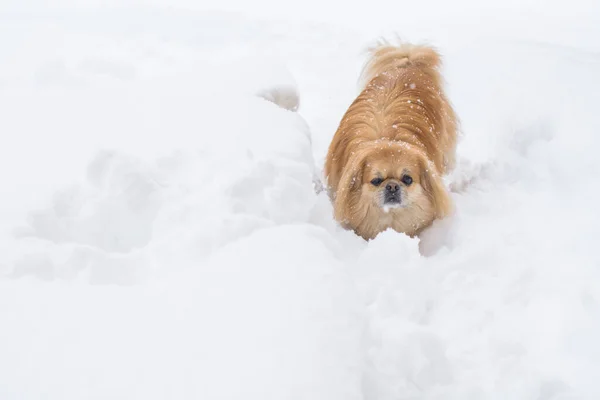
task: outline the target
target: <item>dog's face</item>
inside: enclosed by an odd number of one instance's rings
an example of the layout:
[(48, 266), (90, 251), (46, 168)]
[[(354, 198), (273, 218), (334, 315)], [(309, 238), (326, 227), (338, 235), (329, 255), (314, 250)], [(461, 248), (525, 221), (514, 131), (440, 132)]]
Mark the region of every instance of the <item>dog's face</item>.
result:
[(411, 235), (417, 234), (423, 227), (430, 224), (433, 219), (445, 216), (449, 210), (450, 200), (441, 180), (434, 167), (421, 151), (405, 144), (397, 143), (376, 144), (365, 148), (351, 157), (340, 181), (336, 203), (337, 219), (343, 221), (365, 238), (372, 238), (379, 232), (388, 228)]
[(385, 212), (398, 208), (409, 208), (417, 204), (422, 204), (429, 201), (421, 185), (421, 178), (422, 174), (421, 163), (417, 156), (408, 152), (403, 152), (381, 151), (366, 157), (362, 173), (362, 190), (361, 197), (376, 207), (380, 208)]

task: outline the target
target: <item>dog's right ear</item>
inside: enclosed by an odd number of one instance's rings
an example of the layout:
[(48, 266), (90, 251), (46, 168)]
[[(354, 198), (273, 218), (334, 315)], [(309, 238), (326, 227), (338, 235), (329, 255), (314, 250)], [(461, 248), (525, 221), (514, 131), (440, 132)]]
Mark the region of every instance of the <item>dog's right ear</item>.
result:
[(344, 169), (336, 191), (335, 202), (335, 220), (342, 221), (346, 219), (346, 211), (353, 206), (352, 201), (353, 196), (351, 195), (360, 190), (362, 184), (364, 161), (364, 156), (362, 152), (358, 152), (352, 156)]
[(450, 196), (443, 183), (440, 175), (437, 171), (434, 165), (423, 157), (420, 161), (421, 163), (421, 184), (426, 194), (430, 199), (435, 209), (436, 215), (435, 217), (440, 219), (446, 217), (452, 212), (453, 206)]

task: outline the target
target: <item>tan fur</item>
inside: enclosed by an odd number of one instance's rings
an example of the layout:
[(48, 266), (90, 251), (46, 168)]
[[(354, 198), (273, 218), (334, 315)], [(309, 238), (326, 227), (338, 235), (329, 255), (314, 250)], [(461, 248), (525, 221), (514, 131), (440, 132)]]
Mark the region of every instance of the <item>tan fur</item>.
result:
[[(384, 230), (390, 228), (412, 236), (417, 235), (436, 219), (447, 216), (453, 206), (441, 178), (454, 167), (458, 120), (443, 91), (439, 68), (441, 63), (439, 54), (431, 47), (408, 44), (393, 45), (383, 41), (370, 50), (370, 57), (363, 71), (363, 90), (350, 106), (341, 121), (329, 148), (324, 170), (330, 196), (333, 202), (336, 221), (366, 239), (371, 239)], [(414, 181), (409, 185), (400, 184), (403, 207), (384, 212), (381, 200), (381, 190), (388, 182), (397, 183), (408, 173)], [(378, 188), (370, 183), (375, 176), (386, 179)]]

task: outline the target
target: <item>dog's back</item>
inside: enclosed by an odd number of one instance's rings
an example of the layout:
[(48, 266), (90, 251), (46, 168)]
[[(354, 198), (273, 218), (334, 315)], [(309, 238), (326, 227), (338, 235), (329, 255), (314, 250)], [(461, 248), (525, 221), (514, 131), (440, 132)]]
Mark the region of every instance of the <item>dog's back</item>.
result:
[(331, 143), (325, 169), (329, 184), (335, 192), (341, 171), (355, 147), (366, 141), (382, 139), (406, 142), (423, 149), (442, 175), (454, 167), (454, 154), (456, 143), (457, 118), (442, 88), (442, 79), (439, 69), (442, 60), (436, 50), (427, 46), (408, 44), (393, 45), (387, 42), (381, 42), (370, 50), (370, 56), (363, 69), (360, 80), (362, 91), (346, 112)]
[(383, 109), (384, 125), (380, 135), (395, 140), (403, 140), (425, 148), (440, 173), (444, 174), (454, 167), (454, 157), (457, 134), (457, 118), (443, 90), (443, 80), (439, 70), (441, 66), (441, 57), (435, 49), (429, 46), (409, 44), (392, 45), (386, 42), (380, 42), (378, 46), (370, 49), (371, 56), (365, 65), (362, 75), (364, 86), (363, 95), (372, 102), (377, 98), (379, 107)]

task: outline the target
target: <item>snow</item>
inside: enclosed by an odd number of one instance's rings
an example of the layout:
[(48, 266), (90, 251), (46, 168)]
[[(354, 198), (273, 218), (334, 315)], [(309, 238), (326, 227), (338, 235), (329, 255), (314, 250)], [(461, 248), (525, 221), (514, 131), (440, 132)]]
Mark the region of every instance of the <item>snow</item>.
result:
[[(594, 2), (530, 2), (442, 3), (399, 4), (377, 0), (368, 7), (348, 4), (342, 19), (339, 3), (309, 1), (295, 4), (258, 0), (250, 5), (232, 0), (212, 5), (178, 0), (177, 7), (163, 2), (90, 2), (62, 0), (52, 8), (34, 0), (0, 5), (0, 127), (4, 140), (0, 157), (0, 399), (366, 399), (515, 399), (554, 400), (599, 398), (600, 344), (600, 261), (596, 247), (600, 234), (600, 216), (594, 201), (600, 193), (596, 105), (600, 103), (598, 11)], [(355, 95), (364, 46), (389, 29), (410, 40), (427, 40), (442, 50), (449, 95), (462, 121), (458, 168), (448, 179), (457, 214), (437, 223), (418, 240), (388, 230), (369, 243), (333, 223), (331, 206), (318, 181), (326, 151), (340, 117)]]

